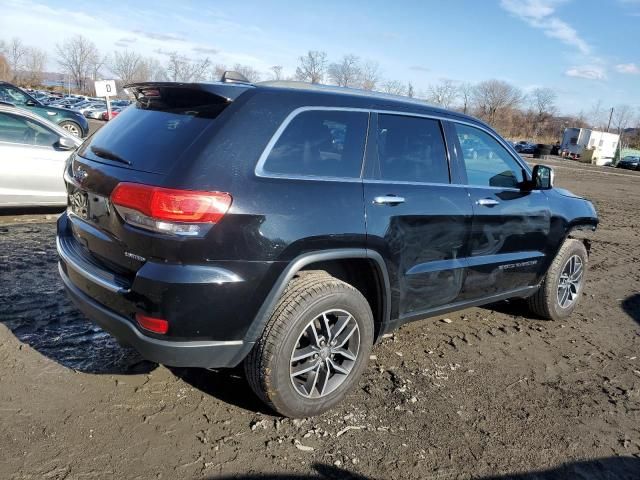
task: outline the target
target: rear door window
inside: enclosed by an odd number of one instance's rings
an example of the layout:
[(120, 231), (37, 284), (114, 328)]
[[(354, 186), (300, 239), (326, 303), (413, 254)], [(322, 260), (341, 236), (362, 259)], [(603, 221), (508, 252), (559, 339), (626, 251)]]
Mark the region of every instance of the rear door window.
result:
[(378, 148), (378, 170), (376, 176), (383, 180), (428, 183), (449, 183), (449, 171), (444, 141), (439, 121), (432, 119), (399, 115), (379, 114), (378, 119), (377, 144)]
[(347, 178), (360, 178), (368, 121), (368, 113), (363, 112), (320, 110), (311, 110), (298, 113), (286, 127), (269, 153), (263, 166), (263, 171), (268, 174), (299, 176)]

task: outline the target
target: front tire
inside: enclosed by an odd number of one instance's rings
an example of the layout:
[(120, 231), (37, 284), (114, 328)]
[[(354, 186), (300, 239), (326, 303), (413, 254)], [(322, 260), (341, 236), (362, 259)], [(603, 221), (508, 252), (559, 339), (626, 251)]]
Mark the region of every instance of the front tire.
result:
[(562, 246), (551, 265), (538, 291), (528, 299), (528, 306), (533, 312), (543, 318), (551, 320), (561, 320), (570, 316), (577, 305), (583, 289), (588, 259), (588, 255), (584, 244), (580, 241), (568, 238)]
[(245, 360), (244, 366), (248, 381), (254, 392), (268, 405), (283, 416), (298, 418), (318, 415), (328, 410), (344, 399), (349, 390), (357, 383), (367, 363), (373, 342), (374, 330), (373, 316), (368, 303), (358, 289), (323, 272), (305, 272), (291, 281), (270, 318), (261, 337)]

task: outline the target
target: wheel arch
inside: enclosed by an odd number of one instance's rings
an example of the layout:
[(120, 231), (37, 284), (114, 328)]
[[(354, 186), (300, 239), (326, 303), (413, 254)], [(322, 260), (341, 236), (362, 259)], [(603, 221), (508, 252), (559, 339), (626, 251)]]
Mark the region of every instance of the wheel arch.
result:
[(595, 230), (597, 226), (597, 222), (589, 221), (582, 222), (577, 222), (572, 224), (568, 229), (564, 239), (563, 243), (570, 239), (574, 239), (582, 242), (587, 250), (587, 254), (590, 255), (591, 243), (591, 236)]
[[(389, 322), (391, 309), (391, 295), (389, 277), (383, 258), (379, 253), (363, 248), (345, 248), (321, 251), (307, 252), (293, 259), (277, 279), (255, 317), (245, 337), (246, 344), (253, 344), (262, 333), (267, 322), (289, 282), (302, 271), (327, 269), (329, 265), (347, 265), (349, 261), (368, 262), (371, 266), (376, 284), (375, 293), (369, 291), (367, 295), (361, 291), (369, 303), (374, 313), (375, 330), (376, 340), (384, 333)], [(371, 303), (373, 298), (380, 302), (377, 306)], [(338, 273), (337, 277), (344, 281), (349, 277), (341, 278)], [(353, 286), (360, 290), (357, 284)]]

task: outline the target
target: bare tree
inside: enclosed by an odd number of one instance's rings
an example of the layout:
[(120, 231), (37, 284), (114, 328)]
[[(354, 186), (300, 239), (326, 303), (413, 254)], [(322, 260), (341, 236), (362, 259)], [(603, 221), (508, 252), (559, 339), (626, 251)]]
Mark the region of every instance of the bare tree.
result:
[(260, 81), (261, 77), (260, 73), (255, 69), (249, 65), (235, 64), (233, 70), (239, 73), (249, 80), (252, 84)]
[(135, 52), (127, 50), (113, 52), (113, 57), (108, 60), (108, 67), (125, 85), (131, 83), (138, 81), (147, 81), (147, 78), (142, 78), (144, 60), (142, 56)]
[(23, 67), (23, 72), (21, 75), (21, 82), (32, 86), (38, 86), (42, 84), (47, 58), (46, 51), (33, 47), (27, 49), (24, 59)]
[(548, 121), (552, 118), (556, 111), (555, 102), (557, 95), (551, 88), (535, 88), (529, 96), (529, 99), (533, 115), (533, 132), (534, 136), (538, 136), (542, 130), (544, 130)]
[(328, 68), (328, 75), (330, 80), (338, 86), (347, 87), (355, 87), (360, 83), (361, 71), (359, 56), (351, 54), (344, 55), (340, 62), (330, 64)]
[(389, 94), (398, 95), (405, 95), (406, 91), (403, 83), (395, 80), (388, 80), (383, 83), (382, 87), (384, 92)]
[(88, 75), (92, 81), (98, 80), (101, 75), (101, 70), (105, 65), (107, 61), (107, 57), (101, 55), (98, 53), (90, 59), (89, 64), (89, 70)]
[(476, 85), (473, 92), (473, 98), (479, 114), (492, 125), (495, 125), (498, 114), (508, 109), (512, 109), (518, 107), (522, 101), (522, 94), (519, 89), (503, 81), (497, 80), (487, 80)]
[(275, 65), (271, 67), (272, 76), (273, 80), (282, 80), (283, 78), (283, 67), (279, 65)]
[(155, 57), (149, 57), (141, 60), (137, 73), (132, 81), (140, 82), (151, 81), (164, 81), (168, 80), (166, 73), (163, 66), (160, 63)]
[(20, 73), (24, 67), (24, 62), (28, 49), (23, 43), (21, 39), (14, 37), (7, 43), (2, 42), (2, 53), (4, 53), (5, 58), (12, 73), (12, 77), (11, 80), (15, 82), (18, 78)]
[(96, 66), (100, 57), (99, 53), (94, 43), (81, 35), (77, 35), (67, 39), (61, 44), (56, 44), (56, 52), (58, 59), (58, 63), (74, 82), (79, 91), (88, 92), (88, 87), (87, 79), (96, 72)]
[(311, 50), (304, 56), (299, 57), (299, 64), (296, 70), (296, 78), (299, 80), (314, 83), (322, 83), (326, 74), (327, 56), (325, 52)]
[(619, 135), (623, 134), (625, 129), (629, 127), (632, 124), (634, 111), (632, 107), (625, 104), (615, 106), (613, 110), (612, 122), (614, 127)]
[(432, 103), (443, 107), (444, 108), (450, 108), (456, 100), (458, 96), (458, 88), (452, 80), (445, 79), (436, 84), (430, 85), (428, 89), (427, 100)]
[(222, 64), (216, 64), (213, 68), (211, 74), (211, 80), (217, 81), (221, 80), (224, 73), (229, 70), (226, 65)]
[(537, 88), (532, 91), (529, 97), (530, 102), (533, 109), (539, 122), (545, 121), (556, 113), (556, 109), (555, 102), (557, 97), (556, 93), (550, 88)]
[(363, 64), (361, 68), (360, 87), (365, 90), (375, 90), (380, 79), (380, 71), (378, 62), (370, 60), (366, 60)]
[(461, 107), (462, 113), (467, 114), (469, 111), (474, 89), (473, 83), (466, 82), (461, 84), (458, 88), (459, 97), (461, 101)]
[(12, 76), (11, 70), (9, 64), (6, 59), (3, 53), (0, 53), (0, 81), (7, 81), (11, 80)]
[(415, 94), (414, 88), (411, 82), (408, 82), (406, 93), (406, 96), (410, 98), (412, 98), (416, 95)]
[(176, 82), (185, 82), (200, 81), (205, 79), (211, 66), (210, 60), (207, 58), (195, 60), (180, 55), (176, 52), (170, 52), (165, 69), (168, 80)]
[(606, 130), (608, 122), (608, 116), (609, 112), (605, 110), (601, 100), (597, 100), (591, 107), (586, 116), (590, 125), (596, 129), (602, 130)]

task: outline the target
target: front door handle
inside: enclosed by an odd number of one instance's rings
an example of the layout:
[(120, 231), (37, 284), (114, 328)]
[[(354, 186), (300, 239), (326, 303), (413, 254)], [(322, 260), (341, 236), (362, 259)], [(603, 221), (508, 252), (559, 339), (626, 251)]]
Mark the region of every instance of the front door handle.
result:
[(392, 195), (386, 195), (384, 196), (378, 196), (374, 197), (373, 202), (376, 205), (395, 205), (400, 204), (405, 202), (405, 198), (403, 197)]
[(485, 198), (483, 199), (478, 199), (475, 203), (480, 206), (484, 206), (491, 207), (498, 205), (501, 203), (494, 199), (489, 198)]

